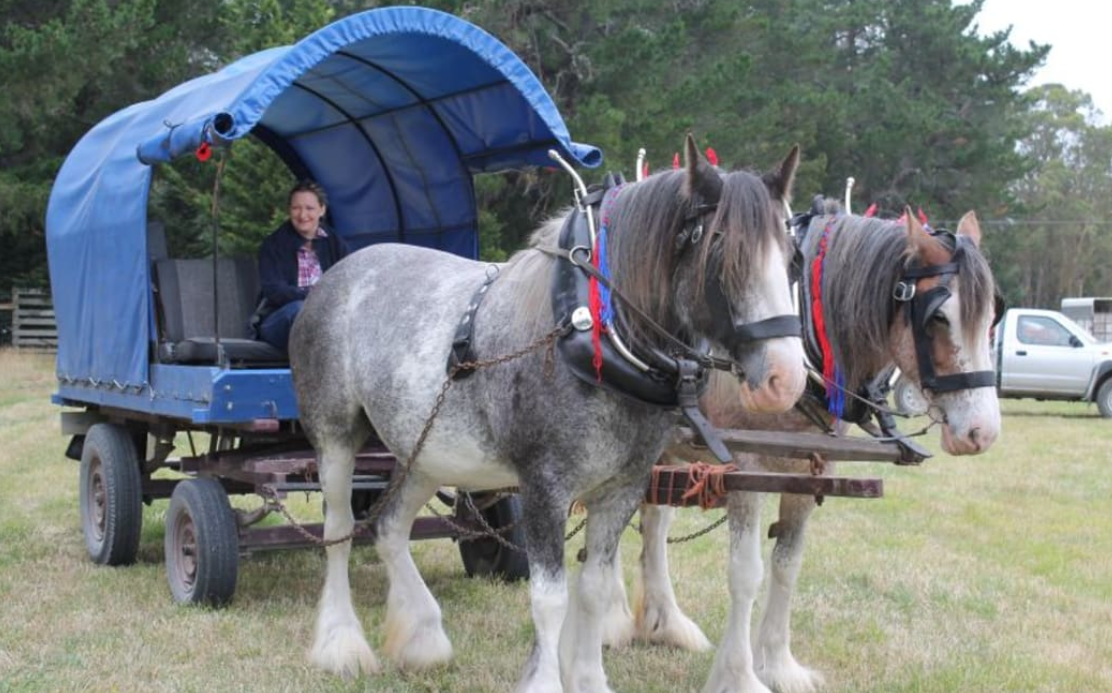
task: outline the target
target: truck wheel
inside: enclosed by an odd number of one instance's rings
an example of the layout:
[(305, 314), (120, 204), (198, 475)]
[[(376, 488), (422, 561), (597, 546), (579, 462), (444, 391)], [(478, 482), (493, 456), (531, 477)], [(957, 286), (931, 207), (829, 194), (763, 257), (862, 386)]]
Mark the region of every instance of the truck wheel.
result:
[[(508, 581), (522, 580), (529, 578), (529, 566), (527, 557), (523, 551), (511, 549), (492, 537), (482, 537), (459, 540), (459, 549), (466, 573), (469, 577), (490, 575)], [(510, 527), (500, 535), (515, 547), (523, 548), (526, 540), (525, 531), (522, 521), (522, 508), (519, 496), (513, 494), (505, 497), (480, 511), (487, 523), (495, 530)], [(470, 505), (462, 501), (465, 494), (460, 491), (456, 504), (456, 518), (465, 522), (469, 519)], [(477, 507), (483, 507), (478, 494), (474, 494)], [(475, 524), (473, 519), (469, 524)]]
[(1096, 401), (1100, 412), (1103, 418), (1112, 418), (1112, 377), (1104, 381), (1098, 390)]
[(210, 478), (198, 478), (180, 482), (175, 486), (167, 514), (164, 547), (168, 581), (175, 602), (182, 604), (204, 604), (221, 607), (230, 601), (235, 591), (238, 569), (238, 538), (237, 523), (225, 490), (217, 480)]
[(115, 424), (99, 423), (90, 427), (85, 437), (81, 455), (79, 500), (81, 523), (88, 553), (93, 562), (102, 565), (116, 566), (134, 563), (138, 552), (142, 519), (142, 504), (140, 464), (131, 434), (123, 427)]
[(905, 377), (900, 377), (894, 388), (894, 400), (897, 411), (904, 415), (917, 416), (925, 414), (929, 407), (927, 401), (918, 387)]

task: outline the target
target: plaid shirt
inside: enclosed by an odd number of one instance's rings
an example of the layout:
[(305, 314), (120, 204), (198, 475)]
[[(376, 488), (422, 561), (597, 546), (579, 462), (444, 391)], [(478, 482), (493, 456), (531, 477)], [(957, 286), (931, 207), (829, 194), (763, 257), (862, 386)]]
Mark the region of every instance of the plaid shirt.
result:
[[(322, 272), (319, 260), (311, 242), (307, 242), (298, 249), (298, 288), (312, 287), (320, 280)], [(322, 228), (318, 228), (316, 238), (326, 238), (327, 234)]]

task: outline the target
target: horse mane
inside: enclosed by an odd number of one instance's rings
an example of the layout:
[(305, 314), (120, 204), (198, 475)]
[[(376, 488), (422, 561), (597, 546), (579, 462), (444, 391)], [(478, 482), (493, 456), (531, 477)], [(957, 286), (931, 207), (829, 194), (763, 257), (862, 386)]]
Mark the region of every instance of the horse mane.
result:
[[(721, 174), (708, 167), (709, 175), (720, 175), (722, 186), (716, 208), (703, 219), (705, 234), (693, 251), (677, 252), (676, 239), (688, 221), (692, 199), (685, 170), (662, 171), (638, 182), (624, 185), (602, 216), (608, 216), (607, 248), (612, 280), (629, 302), (650, 316), (665, 329), (675, 333), (691, 316), (677, 314), (675, 300), (680, 265), (694, 263), (694, 271), (684, 275), (683, 281), (691, 282), (691, 295), (698, 306), (703, 306), (707, 272), (717, 272), (725, 293), (730, 296), (743, 295), (770, 243), (780, 243), (787, 258), (787, 236), (781, 231), (767, 187), (759, 175), (744, 170)], [(555, 248), (562, 225), (572, 210), (568, 209), (541, 225), (532, 235), (527, 247), (511, 256), (502, 275), (521, 281), (518, 298), (523, 314), (551, 319), (550, 290), (555, 265), (551, 257), (535, 250), (539, 247)], [(632, 341), (658, 342), (656, 335), (648, 331), (630, 311), (624, 313)], [(722, 237), (712, 243), (712, 232)]]
[[(804, 245), (804, 279), (809, 282), (812, 263), (818, 253), (820, 240), (828, 226), (827, 247), (823, 271), (822, 296), (827, 333), (835, 360), (844, 374), (847, 388), (854, 391), (892, 362), (887, 350), (891, 326), (897, 308), (892, 294), (911, 259), (906, 226), (896, 221), (840, 213), (842, 207), (828, 200), (822, 216), (817, 216), (811, 221)], [(980, 251), (970, 245), (958, 257), (958, 291), (963, 326), (978, 325), (990, 305), (994, 290), (994, 281), (986, 260)]]

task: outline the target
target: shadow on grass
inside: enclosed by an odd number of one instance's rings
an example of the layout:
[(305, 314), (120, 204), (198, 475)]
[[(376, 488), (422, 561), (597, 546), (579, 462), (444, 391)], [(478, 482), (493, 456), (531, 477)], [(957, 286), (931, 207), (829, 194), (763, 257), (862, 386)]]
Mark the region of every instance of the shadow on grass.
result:
[(1099, 412), (1087, 412), (1067, 413), (1051, 411), (1004, 411), (1003, 414), (1010, 418), (1024, 418), (1047, 419), (1051, 418), (1064, 419), (1078, 419), (1082, 420), (1101, 419)]

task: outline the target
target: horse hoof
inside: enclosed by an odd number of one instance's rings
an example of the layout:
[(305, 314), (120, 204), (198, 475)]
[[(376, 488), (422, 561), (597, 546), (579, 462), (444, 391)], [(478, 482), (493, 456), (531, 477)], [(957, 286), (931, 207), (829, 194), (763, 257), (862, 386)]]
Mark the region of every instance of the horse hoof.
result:
[(634, 620), (627, 610), (619, 611), (615, 610), (605, 618), (602, 624), (602, 641), (605, 646), (612, 649), (622, 649), (628, 646), (634, 638), (636, 631)]
[(343, 627), (334, 630), (323, 637), (319, 637), (310, 654), (311, 661), (321, 669), (336, 674), (346, 680), (351, 680), (364, 674), (371, 675), (379, 672), (380, 667), (374, 654), (358, 627)]
[(387, 656), (403, 670), (416, 670), (430, 668), (450, 661), (453, 653), (451, 643), (442, 628), (437, 625), (420, 626), (407, 633), (398, 628), (387, 628), (387, 634), (383, 649)]
[(790, 654), (785, 660), (772, 665), (767, 665), (756, 668), (756, 673), (763, 683), (777, 693), (814, 693), (823, 686), (824, 682), (823, 676), (819, 672), (800, 665)]
[(643, 616), (638, 624), (638, 636), (647, 642), (693, 652), (704, 652), (712, 649), (712, 644), (699, 627), (688, 617), (676, 609), (669, 614), (660, 613)]

